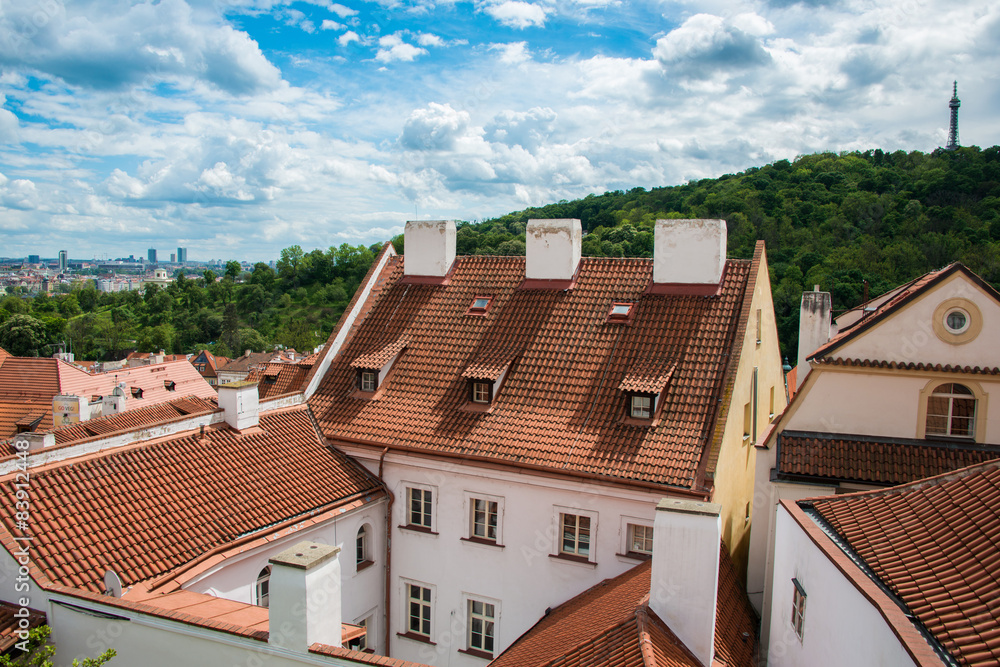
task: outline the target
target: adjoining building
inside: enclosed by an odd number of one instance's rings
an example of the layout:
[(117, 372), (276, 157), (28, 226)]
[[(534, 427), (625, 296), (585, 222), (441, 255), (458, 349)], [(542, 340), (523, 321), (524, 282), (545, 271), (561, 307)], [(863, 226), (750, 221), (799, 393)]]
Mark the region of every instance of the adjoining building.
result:
[[(379, 473), (396, 499), (390, 522), (394, 565), (390, 577), (391, 655), (434, 664), (482, 665), (483, 654), (497, 656), (550, 608), (650, 557), (655, 505), (663, 496), (720, 503), (722, 534), (741, 577), (745, 567), (752, 511), (753, 441), (784, 404), (783, 380), (763, 243), (750, 260), (727, 259), (724, 221), (657, 221), (654, 259), (581, 258), (579, 220), (532, 220), (527, 227), (527, 257), (456, 257), (453, 222), (409, 222), (406, 229), (406, 258), (385, 246), (306, 382), (310, 406), (327, 440)], [(468, 632), (479, 621), (491, 623), (492, 637)]]

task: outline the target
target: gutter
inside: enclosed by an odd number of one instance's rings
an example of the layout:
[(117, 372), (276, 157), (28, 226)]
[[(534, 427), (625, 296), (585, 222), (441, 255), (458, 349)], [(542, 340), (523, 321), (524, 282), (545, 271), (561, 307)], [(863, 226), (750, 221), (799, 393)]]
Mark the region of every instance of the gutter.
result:
[(383, 474), (385, 457), (390, 447), (384, 447), (379, 459), (378, 478), (387, 496), (386, 519), (386, 556), (384, 593), (385, 599), (384, 631), (385, 639), (384, 656), (390, 657), (390, 642), (391, 638), (390, 625), (391, 564), (391, 543), (392, 509), (394, 501), (394, 495), (384, 481)]

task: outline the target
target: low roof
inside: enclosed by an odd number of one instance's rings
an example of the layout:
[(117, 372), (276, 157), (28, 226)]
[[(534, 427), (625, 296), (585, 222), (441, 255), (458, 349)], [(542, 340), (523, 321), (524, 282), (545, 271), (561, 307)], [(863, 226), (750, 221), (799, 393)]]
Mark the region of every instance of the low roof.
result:
[(247, 372), (259, 365), (266, 364), (278, 355), (274, 352), (264, 352), (256, 353), (252, 352), (230, 360), (228, 363), (216, 367), (217, 372)]
[[(205, 429), (204, 438), (194, 431), (31, 469), (33, 564), (50, 581), (94, 592), (102, 592), (104, 571), (113, 569), (126, 587), (164, 575), (250, 535), (278, 527), (286, 522), (306, 518), (357, 499), (382, 495), (380, 482), (348, 457), (322, 442), (304, 406), (260, 414), (260, 429), (240, 434), (221, 422)], [(0, 509), (0, 520), (7, 537), (20, 535), (14, 518), (15, 490), (11, 475), (1, 478), (5, 500)]]
[[(572, 290), (524, 289), (525, 258), (469, 256), (456, 258), (446, 285), (403, 284), (404, 257), (390, 256), (350, 334), (309, 403), (327, 438), (559, 471), (690, 489), (702, 487), (705, 457), (710, 454), (716, 415), (734, 351), (734, 340), (745, 325), (742, 308), (752, 289), (752, 260), (728, 260), (718, 296), (662, 295), (648, 293), (654, 267), (651, 259), (583, 258)], [(636, 361), (668, 360), (675, 365), (664, 395), (664, 408), (658, 425), (637, 424), (626, 419), (624, 393), (618, 388)], [(498, 359), (513, 359), (489, 411), (468, 410), (467, 369)], [(354, 396), (357, 360), (379, 355), (402, 339), (407, 343), (374, 397)], [(628, 322), (607, 321), (612, 302), (635, 302), (634, 317)], [(475, 296), (492, 295), (491, 308), (483, 315), (468, 313)]]
[(1000, 639), (998, 601), (1000, 597), (1000, 461), (993, 461), (917, 482), (883, 490), (802, 500), (797, 505), (813, 518), (833, 531), (849, 550), (848, 554), (863, 561), (870, 571), (957, 662), (967, 665), (996, 665), (1000, 660)]
[(883, 438), (872, 436), (789, 431), (785, 430), (777, 434), (777, 471), (779, 475), (797, 476), (883, 485), (894, 485), (906, 483), (957, 470), (975, 464), (1000, 458), (1000, 446), (981, 445), (951, 441), (935, 441), (923, 439)]
[[(16, 633), (20, 628), (21, 619), (14, 615), (20, 613), (21, 607), (7, 602), (0, 602), (0, 654), (5, 653), (15, 647), (15, 644), (21, 641), (21, 637)], [(46, 617), (45, 612), (28, 609), (27, 629), (32, 629), (46, 624)]]
[[(492, 662), (490, 667), (581, 667), (595, 665), (606, 667), (703, 667), (666, 625), (647, 605), (651, 579), (651, 562), (647, 561), (616, 577), (602, 582), (555, 608)], [(723, 544), (721, 548), (715, 638), (715, 657), (729, 667), (751, 667), (755, 664), (757, 620)]]
[(285, 394), (299, 391), (303, 389), (305, 379), (311, 367), (298, 364), (280, 363), (268, 363), (262, 367), (255, 369), (247, 376), (246, 381), (258, 383), (259, 395), (261, 399), (270, 398)]

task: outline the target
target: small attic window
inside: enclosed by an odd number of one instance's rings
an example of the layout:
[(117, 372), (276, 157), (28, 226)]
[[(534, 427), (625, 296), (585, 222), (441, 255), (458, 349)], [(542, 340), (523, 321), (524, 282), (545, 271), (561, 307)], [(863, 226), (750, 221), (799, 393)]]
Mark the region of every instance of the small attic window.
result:
[(176, 384), (174, 381), (170, 380), (165, 380), (164, 382), (164, 386), (167, 391), (175, 391), (175, 388)]
[(273, 375), (268, 375), (263, 378), (263, 379), (266, 384), (275, 384), (277, 379), (277, 376)]
[(358, 387), (361, 392), (374, 392), (378, 388), (379, 372), (380, 371), (368, 369), (360, 369), (358, 372)]
[(139, 387), (131, 387), (131, 393), (134, 399), (135, 398), (141, 399), (143, 395), (143, 390)]
[(627, 394), (628, 398), (628, 416), (634, 419), (639, 419), (648, 420), (652, 418), (655, 407), (655, 395), (646, 393), (630, 393)]
[(491, 404), (493, 396), (493, 382), (474, 379), (470, 381), (470, 400), (475, 403), (482, 404)]
[(466, 314), (469, 315), (485, 315), (491, 306), (493, 298), (492, 296), (484, 296), (480, 295), (475, 297)]
[(613, 302), (607, 316), (607, 322), (625, 322), (631, 319), (634, 311), (635, 304), (631, 302)]

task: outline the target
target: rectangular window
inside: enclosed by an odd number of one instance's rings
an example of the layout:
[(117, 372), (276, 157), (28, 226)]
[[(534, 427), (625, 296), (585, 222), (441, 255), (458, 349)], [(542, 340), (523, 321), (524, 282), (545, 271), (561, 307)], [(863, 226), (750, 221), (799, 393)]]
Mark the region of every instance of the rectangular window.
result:
[(796, 634), (800, 639), (803, 637), (804, 621), (804, 616), (806, 605), (806, 593), (798, 580), (793, 578), (793, 593), (792, 624), (794, 630)]
[(653, 547), (653, 527), (634, 524), (628, 524), (628, 551), (632, 553), (651, 554)]
[(492, 654), (494, 650), (495, 622), (495, 606), (490, 603), (470, 599), (468, 603), (469, 611), (469, 619), (468, 626), (469, 630), (468, 643), (469, 649)]
[(472, 536), (478, 538), (493, 541), (497, 541), (498, 509), (498, 502), (480, 498), (472, 498)]
[(430, 529), (432, 526), (432, 491), (418, 488), (407, 488), (408, 502), (408, 524), (412, 526), (418, 526)]
[(590, 517), (564, 513), (561, 516), (562, 534), (560, 552), (564, 554), (573, 555), (589, 558), (590, 552), (591, 530)]
[(491, 402), (491, 395), (492, 383), (485, 381), (472, 381), (471, 392), (471, 399), (473, 402), (487, 404)]
[(770, 390), (769, 405), (769, 419), (773, 419), (775, 414), (775, 387), (771, 386)]
[(373, 392), (377, 389), (378, 383), (378, 372), (370, 370), (362, 370), (359, 374), (359, 387), (362, 392)]
[(408, 616), (408, 632), (429, 637), (431, 633), (431, 590), (414, 584), (407, 584), (408, 590), (409, 611)]
[(629, 397), (629, 416), (638, 419), (647, 419), (651, 418), (653, 401), (651, 396), (647, 395), (631, 394)]
[(762, 324), (762, 310), (757, 308), (756, 313), (756, 342), (759, 346), (762, 340), (761, 332)]
[(369, 619), (365, 618), (354, 624), (366, 630), (365, 635), (349, 640), (347, 648), (354, 650), (363, 651), (368, 648)]
[(752, 422), (751, 403), (746, 403), (744, 407), (744, 413), (743, 436), (745, 440), (749, 440), (751, 432), (751, 420)]

